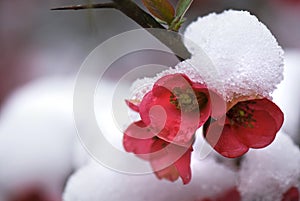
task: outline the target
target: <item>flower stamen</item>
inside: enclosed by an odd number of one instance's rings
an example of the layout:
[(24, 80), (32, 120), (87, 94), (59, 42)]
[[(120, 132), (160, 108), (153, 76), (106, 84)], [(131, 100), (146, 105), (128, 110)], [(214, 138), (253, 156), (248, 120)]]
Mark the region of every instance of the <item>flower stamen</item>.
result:
[(246, 128), (254, 128), (253, 122), (257, 122), (256, 121), (253, 117), (253, 114), (254, 110), (249, 108), (248, 104), (255, 104), (254, 102), (250, 103), (248, 103), (240, 102), (230, 109), (227, 113), (227, 115), (230, 120), (231, 125), (237, 124)]
[(205, 93), (201, 92), (196, 92), (189, 88), (187, 89), (182, 89), (178, 87), (177, 87), (173, 89), (172, 94), (170, 97), (170, 103), (174, 104), (178, 110), (181, 110), (182, 108), (182, 111), (187, 112), (195, 111), (196, 109), (199, 110), (205, 107), (205, 106), (208, 101), (208, 99)]

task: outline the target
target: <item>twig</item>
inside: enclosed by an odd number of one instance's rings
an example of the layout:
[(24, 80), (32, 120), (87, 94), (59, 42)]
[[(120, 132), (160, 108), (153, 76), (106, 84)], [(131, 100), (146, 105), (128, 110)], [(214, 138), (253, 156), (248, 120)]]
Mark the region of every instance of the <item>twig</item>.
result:
[(129, 0), (113, 0), (113, 1), (118, 7), (118, 9), (141, 26), (141, 27), (146, 28), (157, 28), (164, 29), (164, 27), (159, 23), (150, 15), (143, 10), (136, 4), (133, 1)]
[(82, 5), (67, 6), (54, 8), (51, 8), (51, 10), (76, 10), (89, 9), (106, 8), (115, 8), (116, 10), (117, 6), (115, 3), (98, 3), (98, 4)]
[[(139, 7), (132, 1), (130, 0), (113, 0), (118, 6), (117, 10), (118, 9), (141, 26), (144, 28), (154, 28), (165, 29), (161, 24), (157, 22), (154, 18)], [(146, 30), (148, 31), (174, 52), (179, 60), (184, 60), (190, 57), (190, 53), (187, 50), (182, 41), (182, 39), (180, 35), (170, 31), (161, 32), (157, 31), (154, 30), (156, 29), (150, 29)]]

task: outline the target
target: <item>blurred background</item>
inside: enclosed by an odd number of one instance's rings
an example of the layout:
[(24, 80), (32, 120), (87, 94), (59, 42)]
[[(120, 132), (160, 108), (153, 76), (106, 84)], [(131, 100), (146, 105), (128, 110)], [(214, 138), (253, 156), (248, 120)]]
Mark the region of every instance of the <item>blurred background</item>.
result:
[[(71, 76), (77, 73), (82, 63), (89, 53), (102, 42), (117, 34), (141, 27), (118, 11), (110, 9), (71, 11), (49, 11), (54, 7), (70, 5), (106, 2), (106, 1), (53, 0), (49, 1), (28, 0), (24, 1), (14, 0), (0, 0), (0, 127), (8, 120), (14, 129), (6, 128), (0, 128), (0, 141), (2, 145), (7, 139), (13, 147), (22, 148), (23, 144), (13, 144), (20, 139), (16, 132), (23, 131), (17, 122), (28, 118), (28, 116), (19, 114), (16, 108), (23, 104), (22, 108), (26, 108), (30, 112), (32, 108), (47, 100), (37, 98), (36, 102), (30, 102), (23, 93), (22, 98), (15, 97), (11, 98), (13, 94), (23, 86), (38, 79), (56, 76), (65, 77)], [(186, 16), (187, 20), (184, 26), (198, 17), (213, 12), (220, 12), (226, 9), (234, 9), (247, 10), (256, 15), (271, 31), (282, 47), (286, 50), (300, 51), (300, 0), (195, 0)], [(16, 168), (16, 172), (21, 172), (22, 166), (26, 161), (17, 167), (18, 163), (12, 163), (9, 158), (1, 157), (0, 153), (0, 201), (53, 201), (60, 200), (60, 194), (63, 190), (66, 180), (75, 168), (73, 164), (66, 166), (57, 166), (46, 170), (51, 172), (55, 169), (66, 169), (60, 173), (57, 180), (53, 181), (57, 189), (51, 185), (51, 193), (46, 196), (47, 187), (41, 187), (40, 183), (33, 181), (33, 185), (28, 184), (29, 176), (24, 183), (12, 187), (3, 183), (11, 179), (20, 180), (18, 176), (7, 177), (8, 167)], [(73, 103), (67, 102), (61, 105), (60, 99), (65, 95), (64, 86), (57, 84), (56, 87), (44, 83), (48, 89), (58, 97), (55, 101), (61, 107), (49, 110), (62, 112), (65, 105), (71, 108)], [(71, 147), (62, 159), (53, 158), (53, 161), (68, 161), (71, 156)], [(52, 129), (58, 125), (44, 125), (40, 122), (32, 122), (31, 128), (40, 123), (39, 127)], [(70, 140), (65, 137), (61, 146), (65, 148)], [(42, 172), (40, 178), (45, 178), (49, 181), (52, 176), (46, 177), (47, 172)], [(58, 136), (49, 141), (44, 138), (46, 147), (50, 141), (61, 140)], [(35, 153), (44, 146), (37, 142)], [(33, 95), (37, 88), (28, 89)], [(9, 140), (4, 137), (9, 136), (17, 136)], [(63, 121), (53, 117), (63, 126)], [(70, 133), (76, 133), (72, 128), (68, 128)], [(11, 160), (17, 160), (17, 152)], [(59, 152), (49, 152), (49, 154), (62, 154)], [(18, 118), (11, 115), (15, 111)], [(1, 153), (10, 149), (0, 149)], [(11, 166), (4, 166), (5, 163), (11, 163)], [(46, 91), (42, 96), (46, 97), (48, 95)], [(34, 158), (29, 163), (40, 159)], [(135, 1), (141, 6), (141, 1)], [(68, 126), (72, 124), (68, 119)], [(12, 117), (9, 121), (7, 115)], [(62, 92), (56, 92), (59, 88)], [(33, 133), (29, 129), (27, 133)], [(15, 106), (13, 101), (18, 102)], [(44, 84), (40, 82), (37, 86)], [(18, 173), (21, 175), (26, 173)]]
[[(65, 74), (76, 73), (87, 54), (99, 44), (109, 38), (119, 33), (139, 27), (139, 26), (119, 12), (111, 9), (72, 11), (50, 11), (50, 8), (69, 5), (103, 2), (106, 1), (88, 1), (68, 0), (60, 1), (56, 0), (48, 1), (41, 1), (29, 0), (22, 2), (15, 0), (0, 0), (0, 45), (1, 49), (0, 60), (0, 105), (4, 101), (6, 96), (17, 87), (37, 77), (59, 74)], [(185, 25), (194, 20), (200, 15), (202, 16), (212, 12), (220, 12), (225, 9), (239, 9), (248, 10), (257, 16), (262, 22), (266, 24), (278, 40), (279, 44), (285, 49), (290, 48), (300, 48), (300, 28), (299, 24), (300, 14), (300, 1), (296, 0), (211, 0), (195, 0), (191, 8), (187, 14), (187, 21)], [(136, 1), (141, 5), (140, 1)]]

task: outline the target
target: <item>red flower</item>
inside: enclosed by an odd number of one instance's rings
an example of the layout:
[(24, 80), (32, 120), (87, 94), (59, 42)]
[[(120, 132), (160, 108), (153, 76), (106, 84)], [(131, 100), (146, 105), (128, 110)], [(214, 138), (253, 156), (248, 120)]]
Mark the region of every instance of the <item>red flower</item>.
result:
[(299, 201), (299, 191), (297, 187), (291, 187), (283, 196), (282, 201)]
[(258, 99), (239, 102), (227, 112), (225, 116), (213, 122), (212, 121), (205, 124), (204, 129), (204, 135), (209, 144), (218, 152), (225, 157), (233, 158), (238, 157), (246, 153), (251, 148), (263, 148), (270, 144), (274, 139), (276, 134), (281, 127), (283, 122), (283, 114), (279, 107), (271, 101), (265, 98), (263, 99)]
[(128, 127), (124, 133), (123, 143), (124, 147), (127, 152), (132, 152), (139, 157), (150, 161), (152, 168), (156, 175), (160, 179), (164, 178), (172, 181), (176, 181), (180, 176), (184, 184), (189, 183), (191, 178), (190, 159), (192, 150), (191, 143), (189, 147), (184, 147), (169, 143), (155, 136), (146, 124), (141, 121), (139, 121), (132, 124)]
[(227, 191), (220, 196), (215, 199), (205, 198), (200, 201), (239, 201), (241, 200), (241, 196), (239, 192), (236, 187), (233, 188)]
[(53, 195), (46, 191), (47, 190), (42, 188), (44, 187), (33, 186), (29, 185), (30, 186), (25, 186), (21, 188), (23, 189), (15, 189), (13, 193), (12, 191), (12, 194), (8, 195), (8, 201), (61, 201), (63, 200), (59, 197)]
[[(194, 135), (197, 129), (204, 124), (211, 115), (218, 116), (222, 111), (216, 108), (226, 104), (214, 93), (208, 91), (207, 87), (203, 84), (194, 83), (186, 76), (182, 74), (172, 74), (160, 78), (154, 85), (151, 91), (144, 96), (139, 105), (132, 101), (126, 102), (129, 107), (140, 114), (141, 120), (130, 125), (124, 133), (123, 144), (127, 152), (132, 152), (144, 159), (149, 160), (158, 178), (165, 178), (174, 182), (180, 176), (185, 184), (189, 182), (191, 178), (190, 162), (190, 158), (192, 150), (191, 146), (194, 140)], [(212, 101), (223, 103), (214, 105), (211, 104)], [(213, 110), (218, 112), (212, 113)]]
[(136, 105), (132, 102), (127, 101), (128, 106), (135, 111), (139, 112), (142, 120), (147, 125), (151, 125), (152, 131), (154, 133), (160, 138), (168, 142), (185, 146), (193, 137), (196, 130), (205, 123), (211, 114), (212, 110), (216, 111), (214, 115), (220, 115), (222, 109), (212, 107), (219, 107), (225, 104), (211, 104), (212, 99), (216, 102), (224, 102), (216, 94), (208, 90), (204, 84), (193, 83), (188, 77), (182, 74), (173, 74), (162, 77), (154, 84), (153, 89), (144, 96), (140, 104)]
[(294, 4), (298, 4), (299, 6), (300, 2), (299, 0), (280, 0), (282, 3), (294, 5)]

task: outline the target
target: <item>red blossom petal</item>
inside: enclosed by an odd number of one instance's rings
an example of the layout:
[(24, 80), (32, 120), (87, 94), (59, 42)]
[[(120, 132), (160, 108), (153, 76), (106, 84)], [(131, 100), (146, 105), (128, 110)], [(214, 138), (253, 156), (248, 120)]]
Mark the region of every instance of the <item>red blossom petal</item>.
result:
[(299, 201), (300, 196), (299, 195), (299, 191), (297, 187), (292, 187), (285, 193), (284, 194), (282, 200), (283, 201)]
[(216, 119), (220, 118), (224, 115), (226, 114), (226, 110), (227, 104), (225, 100), (218, 94), (211, 90), (209, 90), (209, 94), (210, 106), (208, 107), (211, 107), (211, 117)]
[(215, 119), (217, 119), (221, 117), (226, 114), (226, 101), (217, 93), (212, 90), (208, 90), (206, 85), (204, 84), (194, 83), (192, 87), (196, 91), (202, 92), (206, 94), (208, 98), (208, 105), (204, 108), (203, 109), (205, 110), (201, 110), (201, 112), (202, 118), (201, 116), (202, 124), (199, 126), (202, 126), (207, 120), (210, 116)]
[(149, 157), (147, 154), (151, 153), (152, 147), (153, 142), (154, 144), (154, 139), (149, 136), (154, 135), (149, 131), (147, 130), (147, 126), (141, 121), (139, 121), (132, 124), (125, 130), (123, 138), (123, 145), (125, 149), (127, 152), (131, 152), (144, 159), (148, 159)]
[(148, 125), (152, 124), (151, 125), (151, 127), (156, 129), (160, 131), (164, 128), (168, 126), (167, 125), (171, 123), (176, 124), (180, 121), (180, 111), (176, 110), (176, 107), (170, 103), (169, 98), (171, 94), (169, 91), (165, 90), (159, 97), (154, 96), (152, 91), (148, 92), (144, 97), (140, 105), (140, 113), (141, 119)]
[(190, 181), (191, 177), (190, 160), (192, 149), (191, 147), (188, 148), (169, 143), (161, 139), (157, 138), (149, 137), (149, 136), (153, 135), (146, 125), (141, 120), (132, 124), (125, 130), (123, 140), (123, 146), (127, 152), (131, 152), (135, 154), (142, 159), (149, 160), (154, 171), (158, 178), (164, 178), (173, 181), (177, 180), (180, 175), (184, 184), (188, 183)]
[(217, 201), (241, 201), (241, 196), (239, 192), (236, 187), (229, 190), (230, 191), (225, 192), (225, 194), (218, 198), (217, 197)]
[(129, 108), (136, 112), (139, 112), (139, 105), (134, 103), (134, 102), (129, 100), (125, 100), (126, 103)]
[[(157, 81), (154, 86), (153, 89), (154, 92), (158, 91), (160, 92), (167, 93), (159, 88), (161, 87), (165, 88), (169, 91), (176, 87), (185, 88), (190, 87), (193, 91), (198, 92), (205, 94), (208, 100), (207, 104), (203, 106), (202, 107), (199, 112), (200, 112), (200, 116), (198, 120), (199, 124), (197, 128), (201, 127), (208, 119), (210, 117), (212, 109), (211, 107), (213, 106), (215, 111), (215, 114), (219, 117), (225, 114), (226, 108), (226, 102), (217, 94), (212, 91), (209, 91), (206, 85), (204, 84), (197, 83), (193, 83), (186, 75), (182, 74), (171, 74), (173, 75), (169, 75), (165, 76)], [(199, 116), (195, 116), (192, 118), (197, 119), (198, 117)], [(217, 104), (212, 104), (212, 101), (216, 103)]]
[(281, 127), (283, 123), (283, 114), (279, 107), (271, 101), (265, 98), (263, 99), (259, 99), (251, 100), (243, 102), (243, 104), (246, 103), (249, 108), (253, 110), (252, 117), (255, 121), (251, 123), (254, 127), (248, 127), (238, 126), (236, 132), (237, 137), (247, 146), (250, 148), (262, 148), (267, 146), (273, 142), (278, 131)]
[(221, 125), (216, 121), (210, 125), (209, 126), (205, 132), (205, 137), (207, 141), (217, 152), (226, 157), (231, 158), (235, 158), (240, 156), (246, 153), (249, 149), (249, 148), (239, 141), (239, 140), (236, 136), (236, 129), (230, 125), (228, 124), (224, 125), (224, 127)]
[[(161, 170), (159, 170), (155, 171), (155, 175), (156, 175), (158, 179), (165, 179), (169, 181), (174, 182), (179, 178), (179, 174), (175, 166), (173, 165), (172, 165), (168, 166), (168, 167)], [(152, 168), (155, 168), (153, 164), (152, 162)]]
[(159, 153), (150, 159), (152, 168), (155, 172), (157, 177), (160, 179), (164, 178), (168, 180), (173, 181), (177, 180), (179, 176), (180, 176), (184, 184), (190, 183), (191, 177), (191, 172), (190, 163), (191, 157), (192, 147), (187, 148), (168, 143), (162, 140), (158, 139), (153, 144), (152, 148), (152, 152)]
[[(224, 156), (232, 158), (241, 156), (248, 151), (248, 148), (262, 148), (268, 146), (274, 139), (283, 122), (283, 114), (279, 108), (272, 102), (267, 99), (256, 99), (254, 100), (244, 101), (238, 103), (228, 111), (224, 125), (221, 118), (217, 121), (205, 127), (205, 138), (215, 150)], [(240, 116), (239, 113), (237, 113), (246, 108), (244, 116)], [(249, 123), (239, 123), (243, 117), (245, 117), (245, 122), (250, 121)], [(250, 113), (250, 120), (246, 118)]]
[(199, 201), (241, 201), (241, 196), (239, 192), (236, 188), (235, 186), (234, 188), (233, 188), (226, 192), (222, 195), (217, 198), (212, 200), (213, 199), (207, 198), (202, 199)]
[(280, 108), (274, 103), (271, 101), (265, 98), (263, 99), (259, 99), (248, 101), (250, 102), (254, 102), (257, 104), (250, 104), (249, 107), (254, 110), (261, 110), (266, 112), (270, 114), (270, 116), (274, 119), (276, 124), (275, 125), (277, 130), (279, 130), (281, 127), (283, 123), (284, 119), (284, 115)]
[(163, 77), (156, 81), (156, 82), (153, 87), (154, 92), (156, 89), (156, 87), (162, 87), (170, 91), (172, 91), (174, 87), (178, 87), (183, 88), (190, 86), (188, 87), (192, 87), (192, 83), (193, 84), (189, 78), (186, 75), (177, 73), (178, 74), (173, 74), (167, 75)]
[(153, 89), (144, 96), (142, 101), (140, 105), (140, 115), (142, 119), (147, 125), (151, 125), (151, 127), (156, 129), (157, 136), (166, 141), (180, 145), (184, 145), (192, 139), (197, 128), (199, 128), (209, 117), (211, 110), (208, 106), (201, 109), (200, 113), (196, 111), (190, 112), (184, 112), (179, 110), (175, 105), (171, 103), (170, 98), (172, 95), (171, 91), (175, 88), (181, 87), (184, 88), (190, 88), (195, 91), (199, 92), (203, 92), (204, 94), (208, 94), (208, 91), (205, 85), (196, 85), (194, 90), (192, 83), (185, 75), (179, 74), (171, 74), (163, 77), (157, 81), (154, 85)]
[(211, 105), (211, 103), (209, 97), (210, 95), (208, 90), (206, 86), (207, 85), (201, 84), (196, 83), (192, 85), (193, 90), (197, 92), (201, 92), (205, 94), (208, 100), (208, 101), (205, 106), (199, 109), (200, 114), (198, 127), (200, 127), (207, 121), (211, 114), (212, 109), (210, 105)]
[(191, 158), (191, 152), (193, 151), (191, 147), (185, 152), (185, 154), (180, 157), (174, 164), (178, 171), (181, 178), (183, 182), (183, 184), (188, 184), (191, 180), (191, 170), (190, 166)]
[(233, 131), (234, 133), (241, 142), (250, 148), (261, 148), (265, 147), (271, 143), (272, 143), (275, 138), (276, 135), (278, 130), (276, 128), (276, 123), (272, 117), (267, 112), (263, 111), (254, 111), (253, 114), (253, 118), (257, 121), (252, 123), (253, 127), (249, 127), (237, 126), (235, 130)]

